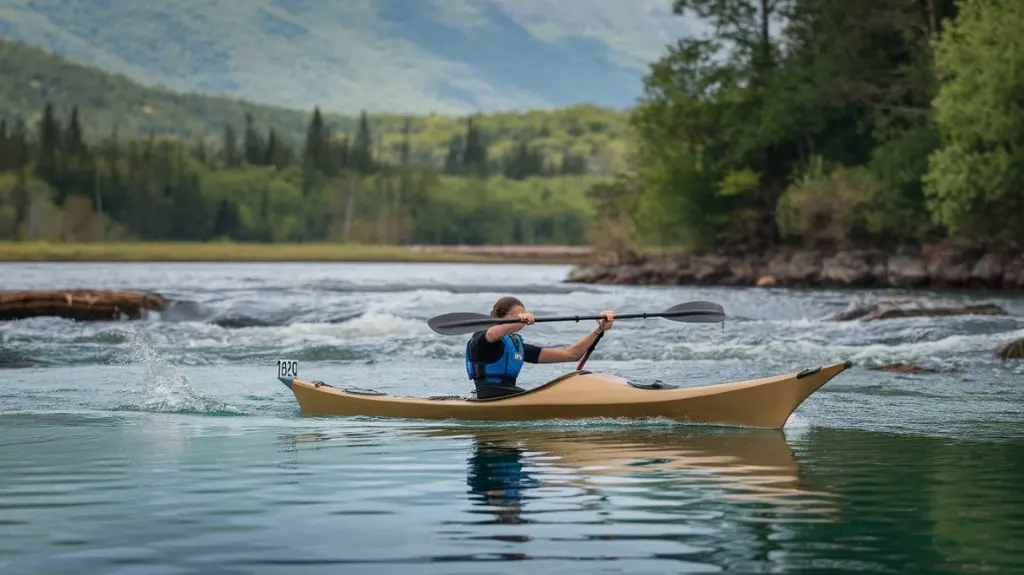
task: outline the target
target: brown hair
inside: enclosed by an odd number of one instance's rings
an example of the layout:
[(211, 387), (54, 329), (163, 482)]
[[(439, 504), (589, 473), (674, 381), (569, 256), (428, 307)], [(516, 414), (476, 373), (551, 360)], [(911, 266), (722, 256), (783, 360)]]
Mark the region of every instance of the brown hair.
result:
[(519, 299), (512, 296), (506, 296), (497, 300), (492, 309), (491, 314), (492, 317), (499, 318), (503, 317), (516, 306), (526, 307)]

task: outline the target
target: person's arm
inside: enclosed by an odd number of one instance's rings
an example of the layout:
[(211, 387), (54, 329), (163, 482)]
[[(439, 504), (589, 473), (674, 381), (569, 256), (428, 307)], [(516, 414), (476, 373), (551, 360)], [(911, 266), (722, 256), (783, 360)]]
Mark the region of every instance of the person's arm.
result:
[(610, 329), (614, 321), (614, 312), (609, 311), (605, 311), (601, 314), (605, 318), (598, 321), (598, 327), (575, 343), (569, 346), (562, 348), (542, 348), (537, 359), (537, 363), (551, 363), (577, 361), (582, 358), (590, 346), (601, 333)]
[(583, 357), (589, 347), (601, 332), (599, 329), (595, 329), (575, 343), (569, 346), (561, 348), (541, 348), (536, 363), (553, 363), (577, 361)]
[(534, 318), (533, 314), (527, 313), (523, 313), (519, 315), (520, 322), (516, 323), (501, 324), (493, 326), (487, 329), (485, 336), (488, 342), (496, 342), (506, 335), (510, 335), (518, 331), (526, 325), (534, 324)]

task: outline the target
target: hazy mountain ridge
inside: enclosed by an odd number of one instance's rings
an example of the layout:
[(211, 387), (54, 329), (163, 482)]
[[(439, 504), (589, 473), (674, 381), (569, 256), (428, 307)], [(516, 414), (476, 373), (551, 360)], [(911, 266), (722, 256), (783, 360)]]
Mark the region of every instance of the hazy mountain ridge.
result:
[(311, 0), (251, 0), (235, 3), (194, 0), (149, 0), (145, 3), (128, 0), (0, 0), (0, 35), (148, 83), (158, 83), (176, 90), (216, 93), (301, 109), (317, 106), (347, 114), (358, 110), (424, 113), (452, 113), (563, 106), (584, 102), (620, 108), (632, 105), (640, 90), (647, 63), (663, 51), (665, 44), (686, 33), (693, 22), (670, 14), (668, 0), (593, 0), (573, 4), (552, 0), (349, 0), (343, 3)]

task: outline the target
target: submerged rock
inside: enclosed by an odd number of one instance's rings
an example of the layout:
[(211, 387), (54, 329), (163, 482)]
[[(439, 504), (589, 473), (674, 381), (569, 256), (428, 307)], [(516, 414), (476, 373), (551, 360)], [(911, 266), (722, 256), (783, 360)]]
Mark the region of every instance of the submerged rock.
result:
[(0, 292), (0, 321), (5, 321), (44, 316), (52, 316), (83, 321), (107, 321), (123, 319), (140, 319), (146, 311), (158, 311), (165, 308), (165, 300), (161, 295), (147, 292), (101, 291), (93, 290), (60, 290), (58, 291), (24, 291)]
[(848, 321), (858, 319), (865, 321), (884, 319), (915, 317), (929, 317), (975, 315), (1007, 315), (1007, 312), (998, 306), (990, 304), (940, 307), (909, 299), (883, 299), (861, 304), (851, 304), (850, 308), (827, 319), (831, 321)]
[(926, 368), (913, 364), (899, 362), (878, 366), (868, 368), (875, 371), (880, 371), (904, 373), (936, 373), (940, 370)]
[(1024, 338), (1022, 338), (1011, 342), (1003, 346), (996, 351), (996, 355), (1000, 358), (1005, 360), (1010, 359), (1024, 359)]

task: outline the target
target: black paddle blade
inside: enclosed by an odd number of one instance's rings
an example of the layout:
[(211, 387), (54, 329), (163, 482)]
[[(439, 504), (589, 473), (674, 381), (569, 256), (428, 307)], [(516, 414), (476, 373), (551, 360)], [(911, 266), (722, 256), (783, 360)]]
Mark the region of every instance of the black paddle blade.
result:
[(722, 306), (714, 302), (702, 301), (692, 301), (675, 305), (665, 310), (658, 315), (671, 321), (693, 323), (717, 323), (725, 321), (726, 315)]
[(457, 335), (473, 333), (503, 322), (487, 315), (467, 312), (454, 312), (436, 316), (427, 321), (429, 326), (433, 331), (442, 335)]

